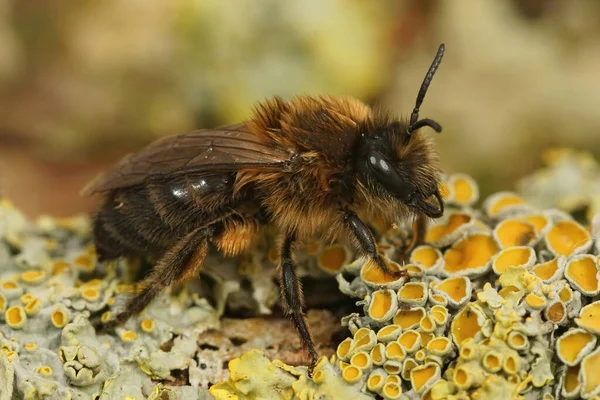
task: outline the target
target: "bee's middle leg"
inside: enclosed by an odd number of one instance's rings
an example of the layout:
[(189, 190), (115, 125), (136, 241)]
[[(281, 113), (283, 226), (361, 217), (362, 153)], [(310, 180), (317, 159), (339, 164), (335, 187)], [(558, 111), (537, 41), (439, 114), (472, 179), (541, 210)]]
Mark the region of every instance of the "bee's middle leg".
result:
[(396, 277), (401, 276), (407, 276), (406, 271), (402, 270), (393, 272), (385, 262), (378, 249), (374, 236), (370, 230), (358, 216), (356, 213), (348, 209), (343, 209), (343, 222), (347, 229), (351, 231), (359, 245), (359, 251), (363, 254), (369, 256), (383, 272), (387, 275)]
[(292, 247), (295, 240), (294, 235), (288, 234), (284, 239), (281, 249), (279, 272), (281, 291), (281, 297), (284, 311), (292, 320), (300, 336), (304, 346), (308, 351), (311, 358), (311, 364), (309, 368), (309, 374), (312, 374), (312, 370), (316, 364), (318, 358), (318, 354), (314, 346), (313, 340), (307, 324), (306, 317), (303, 310), (304, 304), (301, 284), (297, 276), (295, 269), (295, 264), (292, 258)]

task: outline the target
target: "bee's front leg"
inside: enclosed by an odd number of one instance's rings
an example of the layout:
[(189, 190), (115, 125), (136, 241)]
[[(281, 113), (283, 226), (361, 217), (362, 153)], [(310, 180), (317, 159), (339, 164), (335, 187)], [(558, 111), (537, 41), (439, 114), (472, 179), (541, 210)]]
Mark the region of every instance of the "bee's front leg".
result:
[(353, 234), (359, 246), (359, 251), (364, 255), (369, 256), (386, 275), (397, 277), (408, 276), (405, 270), (395, 271), (391, 270), (378, 251), (378, 248), (373, 234), (356, 213), (348, 209), (342, 209), (344, 224)]

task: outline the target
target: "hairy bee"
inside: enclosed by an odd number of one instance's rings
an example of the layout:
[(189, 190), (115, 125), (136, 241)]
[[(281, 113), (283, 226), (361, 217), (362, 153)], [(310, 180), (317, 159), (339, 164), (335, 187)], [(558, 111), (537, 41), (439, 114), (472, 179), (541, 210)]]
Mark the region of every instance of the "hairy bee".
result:
[(369, 257), (387, 274), (393, 274), (380, 255), (372, 233), (363, 222), (363, 218), (376, 218), (391, 222), (399, 218), (415, 217), (415, 231), (409, 251), (423, 240), (427, 218), (437, 218), (443, 214), (443, 202), (438, 189), (440, 171), (436, 154), (430, 141), (418, 132), (427, 125), (440, 133), (441, 126), (431, 119), (418, 119), (419, 109), (431, 80), (441, 61), (445, 48), (442, 44), (421, 86), (414, 109), (408, 121), (399, 121), (352, 98), (325, 96), (301, 96), (289, 101), (277, 97), (258, 104), (251, 119), (239, 124), (164, 138), (125, 158), (113, 169), (97, 178), (84, 189), (84, 194), (103, 193), (106, 199), (95, 217), (93, 233), (99, 260), (109, 260), (124, 256), (148, 257), (155, 262), (155, 267), (143, 281), (140, 290), (110, 324), (114, 326), (141, 312), (163, 288), (177, 282), (182, 282), (197, 274), (211, 243), (226, 255), (237, 255), (246, 248), (261, 226), (268, 224), (276, 226), (282, 234), (279, 271), (283, 308), (293, 321), (314, 364), (318, 357), (305, 319), (301, 287), (295, 271), (293, 249), (295, 242), (316, 235), (328, 241), (349, 237), (359, 253)]

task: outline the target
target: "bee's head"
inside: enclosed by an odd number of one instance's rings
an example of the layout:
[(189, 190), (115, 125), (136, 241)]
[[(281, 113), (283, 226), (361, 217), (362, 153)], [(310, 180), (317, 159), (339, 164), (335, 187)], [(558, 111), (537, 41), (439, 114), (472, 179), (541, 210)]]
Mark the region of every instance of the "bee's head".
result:
[(443, 215), (444, 205), (439, 190), (439, 181), (441, 174), (436, 153), (431, 142), (426, 138), (418, 134), (419, 129), (426, 126), (433, 128), (437, 133), (441, 132), (441, 126), (433, 120), (418, 118), (419, 109), (432, 78), (442, 58), (445, 47), (442, 44), (424, 80), (418, 95), (415, 107), (408, 122), (394, 121), (385, 118), (364, 126), (364, 138), (358, 160), (358, 168), (363, 181), (369, 189), (377, 195), (392, 197), (407, 206), (432, 218), (437, 218)]

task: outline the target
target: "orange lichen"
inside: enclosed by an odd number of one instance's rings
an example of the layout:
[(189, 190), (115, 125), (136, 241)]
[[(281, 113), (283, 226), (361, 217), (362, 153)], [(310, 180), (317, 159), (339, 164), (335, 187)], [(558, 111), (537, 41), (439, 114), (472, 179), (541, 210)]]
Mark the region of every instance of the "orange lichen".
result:
[(472, 178), (467, 175), (461, 174), (455, 174), (450, 177), (449, 183), (452, 187), (452, 192), (454, 195), (452, 201), (457, 204), (464, 206), (473, 204), (477, 200), (479, 193), (478, 188), (475, 182)]
[(552, 322), (557, 324), (562, 322), (566, 318), (567, 314), (566, 305), (561, 301), (556, 301), (548, 306), (544, 312), (547, 319)]
[(414, 390), (418, 393), (422, 392), (422, 390), (429, 387), (433, 381), (439, 378), (441, 373), (439, 364), (434, 363), (427, 363), (427, 364), (413, 368), (410, 373), (411, 383)]
[(434, 286), (434, 290), (437, 294), (441, 294), (449, 300), (451, 305), (457, 306), (462, 304), (470, 299), (471, 293), (471, 282), (467, 277), (459, 276), (460, 277), (448, 278), (438, 283)]
[(403, 361), (406, 356), (406, 352), (399, 342), (395, 341), (391, 342), (386, 345), (386, 356), (388, 360)]
[(596, 295), (600, 290), (599, 278), (600, 272), (598, 265), (598, 260), (596, 256), (586, 254), (584, 255), (574, 257), (569, 261), (565, 270), (565, 278), (584, 294), (590, 296)]
[(63, 260), (57, 260), (53, 262), (52, 269), (52, 273), (51, 271), (52, 276), (55, 276), (63, 273), (70, 269), (70, 264)]
[(420, 264), (426, 269), (434, 267), (440, 260), (442, 256), (439, 250), (433, 247), (427, 245), (423, 245), (415, 249), (411, 254), (410, 262)]
[(24, 308), (27, 315), (30, 316), (36, 315), (39, 311), (41, 307), (42, 303), (40, 299), (35, 297), (33, 297), (25, 306)]
[(384, 395), (386, 399), (395, 399), (399, 398), (402, 393), (401, 387), (396, 383), (392, 382), (385, 384), (382, 390), (382, 394)]
[(495, 258), (493, 262), (493, 269), (495, 273), (499, 275), (506, 271), (509, 266), (521, 266), (530, 267), (535, 261), (535, 251), (530, 247), (520, 246), (518, 247), (513, 247), (502, 250)]
[(28, 284), (35, 285), (39, 284), (44, 281), (44, 280), (46, 276), (46, 272), (42, 270), (31, 270), (29, 271), (24, 272), (20, 275), (20, 279), (24, 282)]
[(591, 237), (589, 232), (584, 229), (581, 225), (574, 221), (564, 220), (565, 221), (560, 221), (550, 228), (545, 238), (547, 246), (555, 255), (561, 255), (570, 256), (585, 251), (591, 247)]
[(18, 329), (22, 328), (25, 323), (27, 319), (27, 316), (23, 307), (21, 306), (12, 306), (5, 311), (5, 320), (7, 325), (14, 329)]
[(530, 223), (521, 219), (515, 218), (513, 219), (507, 219), (498, 224), (494, 230), (494, 234), (499, 243), (502, 248), (507, 248), (515, 246), (530, 246), (536, 239), (537, 233), (535, 227)]
[(444, 255), (445, 263), (443, 270), (446, 274), (477, 275), (486, 272), (489, 263), (493, 256), (498, 252), (499, 248), (492, 236), (485, 234), (474, 234), (463, 239), (458, 242), (451, 248), (446, 251)]
[(582, 383), (581, 395), (585, 398), (589, 398), (600, 393), (600, 374), (597, 372), (600, 371), (600, 348), (585, 357), (582, 361), (580, 374)]
[(420, 321), (419, 325), (420, 331), (426, 333), (433, 332), (436, 327), (436, 323), (431, 315), (425, 315)]
[(427, 345), (427, 350), (435, 355), (445, 355), (451, 350), (452, 346), (450, 339), (443, 337), (437, 337), (430, 341)]
[(17, 289), (19, 286), (13, 281), (6, 281), (1, 284), (2, 289), (6, 290)]
[(345, 381), (349, 383), (352, 383), (356, 382), (361, 379), (362, 375), (363, 375), (362, 370), (353, 365), (349, 365), (344, 368), (342, 372), (342, 376)]
[(447, 308), (443, 306), (439, 305), (434, 305), (433, 307), (432, 305), (430, 312), (435, 321), (437, 325), (442, 325), (446, 324), (449, 318), (449, 314)]
[(402, 370), (401, 375), (404, 380), (409, 381), (410, 379), (411, 370), (418, 366), (418, 364), (415, 360), (411, 358), (407, 358), (403, 364), (402, 366)]
[(540, 278), (544, 281), (549, 281), (555, 277), (555, 275), (559, 269), (558, 258), (553, 259), (548, 261), (544, 263), (538, 264), (532, 267), (531, 270), (532, 273)]
[(411, 353), (417, 350), (420, 345), (420, 335), (417, 331), (413, 330), (408, 330), (403, 332), (398, 339), (398, 343), (403, 347), (406, 352)]
[(91, 287), (93, 288), (87, 288), (83, 290), (82, 290), (81, 294), (84, 299), (92, 302), (97, 301), (100, 297), (100, 292), (98, 289)]
[(395, 292), (391, 290), (379, 290), (372, 293), (371, 300), (368, 311), (369, 316), (376, 321), (386, 321), (392, 318), (397, 308), (397, 297)]
[(338, 358), (342, 359), (346, 358), (350, 349), (352, 343), (352, 339), (351, 338), (347, 338), (344, 340), (338, 345), (336, 355), (337, 353)]
[(137, 333), (133, 331), (127, 330), (121, 334), (121, 340), (124, 342), (132, 342), (136, 340), (137, 340)]
[(502, 367), (502, 354), (492, 350), (487, 352), (483, 357), (482, 364), (487, 371), (494, 373), (499, 371)]
[(402, 309), (397, 312), (393, 320), (393, 323), (399, 326), (403, 329), (408, 329), (413, 327), (417, 325), (425, 314), (425, 309), (418, 307), (420, 308), (414, 308), (407, 310)]
[(481, 331), (485, 318), (484, 314), (472, 305), (469, 304), (455, 317), (451, 325), (451, 332), (455, 342), (459, 347), (466, 339), (473, 338)]
[(579, 379), (580, 369), (580, 364), (575, 366), (569, 367), (565, 370), (564, 377), (563, 389), (564, 395), (571, 397), (579, 392), (581, 383)]
[[(375, 365), (382, 365), (386, 362), (386, 358), (385, 354), (386, 350), (385, 346), (381, 343), (378, 343), (371, 349), (370, 354), (372, 360)], [(339, 351), (339, 345), (338, 347), (338, 353)]]
[(542, 233), (548, 226), (550, 222), (548, 218), (545, 216), (541, 214), (533, 214), (526, 216), (522, 217), (522, 219), (529, 223), (533, 225), (538, 233)]
[(398, 297), (400, 301), (416, 303), (420, 304), (425, 302), (428, 294), (427, 290), (427, 286), (423, 283), (417, 282), (410, 282), (403, 285), (398, 292)]
[(578, 364), (582, 357), (586, 355), (596, 344), (596, 337), (593, 335), (581, 329), (571, 329), (560, 337), (557, 341), (557, 355), (566, 365), (571, 366)]
[(383, 386), (385, 382), (384, 375), (380, 370), (378, 371), (376, 370), (371, 373), (367, 380), (367, 389), (373, 392), (378, 392)]
[(337, 273), (342, 267), (345, 264), (349, 261), (350, 255), (348, 251), (344, 246), (338, 245), (333, 245), (326, 248), (320, 253), (318, 257), (317, 264), (322, 270), (332, 273)]
[(384, 342), (388, 342), (394, 340), (396, 340), (400, 334), (402, 330), (400, 326), (393, 324), (384, 327), (379, 330), (377, 334), (377, 339), (380, 341)]
[(502, 367), (505, 372), (510, 375), (516, 374), (519, 370), (521, 362), (520, 361), (519, 357), (515, 354), (509, 353), (504, 359)]
[(501, 192), (494, 195), (489, 200), (489, 204), (487, 208), (488, 214), (492, 217), (497, 217), (500, 213), (509, 209), (516, 206), (521, 206), (525, 204), (525, 200), (520, 196), (514, 193), (508, 192)]
[(140, 324), (141, 328), (143, 331), (148, 333), (153, 331), (155, 327), (155, 324), (153, 320), (151, 319), (143, 319)]
[(66, 313), (63, 309), (59, 307), (59, 308), (55, 309), (51, 315), (51, 320), (54, 326), (58, 328), (62, 328), (63, 327), (67, 324), (68, 320)]
[(449, 217), (448, 222), (444, 225), (437, 225), (433, 226), (427, 231), (425, 241), (431, 243), (436, 242), (449, 235), (453, 233), (457, 230), (462, 226), (471, 222), (472, 218), (470, 215), (463, 213), (454, 213)]
[[(376, 264), (372, 260), (368, 260), (361, 268), (360, 275), (363, 281), (368, 285), (375, 287), (385, 286), (391, 284), (398, 282), (402, 282), (401, 280), (402, 278), (392, 276), (391, 274), (387, 274)], [(400, 271), (400, 265), (394, 262), (390, 261), (386, 259), (386, 263), (391, 271), (394, 272)]]
[(353, 355), (350, 360), (350, 364), (362, 369), (369, 368), (372, 364), (371, 359), (368, 353), (362, 351)]
[(547, 303), (547, 302), (546, 298), (532, 293), (529, 293), (525, 298), (525, 303), (531, 308), (535, 310), (540, 310), (546, 307)]
[(580, 310), (579, 318), (576, 318), (575, 321), (580, 327), (592, 332), (596, 334), (600, 334), (600, 301), (596, 301), (584, 307)]
[(82, 254), (78, 256), (73, 260), (73, 264), (79, 269), (85, 272), (91, 272), (94, 270), (95, 266), (95, 261), (94, 257), (90, 254)]

